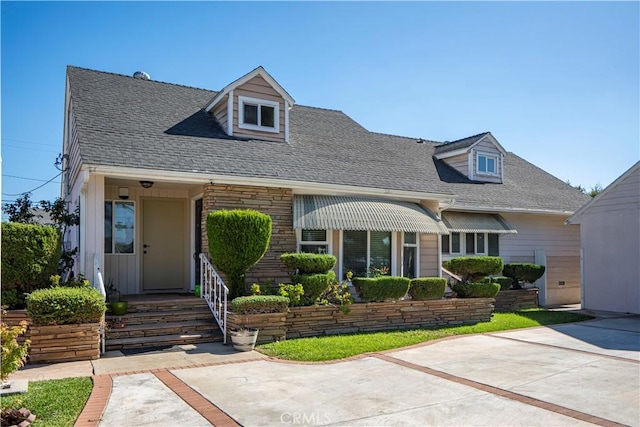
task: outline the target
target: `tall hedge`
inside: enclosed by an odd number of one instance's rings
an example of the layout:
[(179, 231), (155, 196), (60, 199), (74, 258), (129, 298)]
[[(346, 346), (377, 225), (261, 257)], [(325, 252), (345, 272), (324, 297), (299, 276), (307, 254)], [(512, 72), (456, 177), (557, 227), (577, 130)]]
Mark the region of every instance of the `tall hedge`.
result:
[(247, 270), (258, 262), (266, 252), (271, 238), (272, 228), (272, 221), (270, 216), (254, 210), (219, 210), (209, 214), (207, 220), (207, 230), (209, 253), (216, 267), (227, 275), (231, 299), (243, 295), (245, 290), (244, 278)]
[(34, 224), (10, 223), (2, 223), (1, 256), (2, 265), (1, 274), (3, 292), (14, 288), (20, 293), (33, 291), (33, 290), (50, 286), (49, 278), (57, 273), (61, 255), (60, 234), (54, 227)]
[(500, 273), (504, 266), (502, 258), (491, 256), (476, 256), (474, 257), (458, 257), (450, 259), (443, 264), (445, 268), (462, 277), (462, 282), (476, 282), (486, 276)]

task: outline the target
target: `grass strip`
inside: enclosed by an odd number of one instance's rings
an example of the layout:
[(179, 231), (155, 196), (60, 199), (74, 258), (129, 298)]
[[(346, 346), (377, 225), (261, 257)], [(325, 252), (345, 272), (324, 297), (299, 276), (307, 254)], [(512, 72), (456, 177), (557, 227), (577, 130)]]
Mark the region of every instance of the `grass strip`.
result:
[(501, 331), (556, 324), (576, 322), (590, 319), (591, 317), (580, 314), (539, 309), (531, 309), (508, 313), (494, 313), (491, 321), (470, 325), (400, 331), (394, 331), (315, 337), (287, 340), (260, 345), (256, 347), (258, 351), (266, 355), (283, 359), (299, 361), (323, 361), (339, 359), (370, 352), (374, 352), (399, 348), (446, 337), (460, 335)]
[(40, 381), (29, 381), (27, 393), (4, 396), (2, 398), (2, 408), (14, 408), (18, 409), (25, 407), (35, 414), (36, 419), (32, 427), (66, 427), (73, 426), (89, 397), (93, 386), (91, 378), (87, 377), (80, 377)]

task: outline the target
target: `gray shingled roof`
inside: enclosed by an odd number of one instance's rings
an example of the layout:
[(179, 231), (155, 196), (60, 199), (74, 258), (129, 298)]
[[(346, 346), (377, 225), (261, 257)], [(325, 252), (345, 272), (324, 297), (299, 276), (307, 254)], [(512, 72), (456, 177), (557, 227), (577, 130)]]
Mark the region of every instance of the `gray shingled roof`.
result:
[(417, 139), (369, 132), (342, 112), (296, 105), (290, 110), (290, 144), (228, 137), (214, 118), (203, 112), (202, 108), (217, 92), (155, 81), (138, 80), (127, 76), (72, 67), (67, 68), (82, 161), (89, 165), (102, 165), (255, 178), (270, 178), (297, 181), (345, 185), (396, 190), (457, 195), (456, 206), (472, 208), (538, 209), (559, 211), (574, 211), (589, 198), (558, 179), (511, 153), (505, 157), (505, 184), (493, 184), (472, 182), (442, 161), (433, 158), (438, 143), (430, 141), (418, 144)]
[(442, 144), (436, 146), (434, 153), (438, 154), (461, 149), (468, 148), (474, 144), (490, 132), (484, 132), (479, 134), (453, 141)]

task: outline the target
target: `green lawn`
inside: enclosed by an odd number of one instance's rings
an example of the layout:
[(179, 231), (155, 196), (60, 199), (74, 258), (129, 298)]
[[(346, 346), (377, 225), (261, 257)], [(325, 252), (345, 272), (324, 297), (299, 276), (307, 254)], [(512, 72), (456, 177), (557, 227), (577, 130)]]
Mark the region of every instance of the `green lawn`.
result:
[(382, 332), (307, 338), (288, 340), (256, 346), (256, 350), (267, 355), (283, 359), (302, 361), (320, 361), (333, 360), (365, 353), (394, 349), (450, 336), (459, 335), (491, 332), (545, 325), (575, 322), (591, 319), (590, 317), (578, 314), (563, 312), (549, 311), (542, 309), (533, 309), (509, 313), (494, 313), (491, 321), (473, 325), (401, 331)]
[(66, 427), (73, 426), (88, 399), (92, 389), (92, 380), (88, 377), (81, 377), (42, 381), (29, 381), (27, 393), (11, 395), (2, 398), (2, 408), (13, 408), (18, 409), (25, 407), (37, 416), (33, 427)]

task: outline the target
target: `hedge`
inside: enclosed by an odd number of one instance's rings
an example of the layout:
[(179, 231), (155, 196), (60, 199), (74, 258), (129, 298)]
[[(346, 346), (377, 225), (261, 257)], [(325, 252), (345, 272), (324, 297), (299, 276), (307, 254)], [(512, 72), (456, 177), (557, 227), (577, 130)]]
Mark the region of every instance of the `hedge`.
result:
[(259, 261), (265, 254), (269, 245), (272, 231), (272, 221), (269, 216), (254, 210), (219, 210), (209, 214), (207, 218), (207, 232), (210, 256), (218, 269), (227, 275), (231, 298), (244, 295), (244, 277), (248, 269)]
[(503, 276), (497, 276), (492, 278), (492, 281), (499, 284), (501, 288), (501, 290), (506, 290), (510, 289), (513, 283), (513, 279), (509, 277)]
[(366, 302), (381, 301), (389, 299), (398, 299), (404, 297), (408, 292), (410, 284), (410, 279), (405, 277), (393, 276), (381, 276), (376, 278), (362, 278), (354, 277), (352, 281), (361, 299)]
[(452, 286), (452, 290), (456, 293), (458, 298), (494, 298), (500, 290), (500, 285), (497, 283), (457, 283)]
[(500, 273), (504, 266), (502, 258), (491, 256), (476, 256), (472, 257), (458, 257), (450, 259), (444, 263), (444, 267), (456, 274), (462, 276), (462, 282), (475, 282), (486, 276)]
[(33, 290), (50, 286), (50, 276), (56, 275), (61, 255), (60, 234), (58, 230), (53, 227), (33, 224), (11, 223), (2, 223), (2, 237), (1, 241), (2, 263), (1, 276), (3, 292), (12, 289), (17, 289), (18, 293), (29, 292)]
[(424, 278), (417, 278), (411, 279), (408, 293), (412, 299), (418, 301), (440, 299), (444, 296), (447, 282), (446, 278), (436, 277), (426, 277)]
[(46, 325), (79, 324), (100, 322), (106, 310), (106, 306), (102, 295), (96, 290), (92, 288), (72, 288), (61, 287), (37, 290), (27, 296), (27, 312), (33, 324), (37, 326)]
[(291, 270), (297, 270), (297, 274), (302, 274), (325, 273), (332, 269), (336, 262), (336, 256), (328, 254), (296, 253), (285, 253), (280, 256), (280, 260)]
[(332, 285), (336, 280), (336, 274), (332, 271), (327, 272), (329, 273), (323, 274), (319, 273), (313, 274), (291, 275), (291, 279), (294, 284), (302, 284), (304, 290), (303, 305), (313, 305), (322, 293)]
[(231, 307), (233, 312), (239, 314), (254, 314), (277, 313), (282, 313), (287, 312), (289, 304), (289, 298), (281, 296), (269, 295), (255, 295), (249, 296), (237, 297), (231, 301)]
[(514, 281), (514, 287), (519, 287), (519, 282), (523, 282), (532, 284), (540, 278), (545, 273), (545, 266), (531, 263), (509, 263), (504, 266), (503, 272), (504, 276), (511, 277)]

